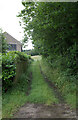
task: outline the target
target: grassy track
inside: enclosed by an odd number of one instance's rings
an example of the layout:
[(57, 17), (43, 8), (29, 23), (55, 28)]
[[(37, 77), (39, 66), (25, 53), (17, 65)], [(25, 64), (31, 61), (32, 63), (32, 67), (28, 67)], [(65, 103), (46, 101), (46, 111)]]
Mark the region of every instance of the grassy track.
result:
[(58, 103), (58, 101), (55, 97), (54, 93), (53, 93), (52, 89), (50, 89), (46, 82), (45, 82), (43, 77), (41, 73), (40, 72), (39, 61), (36, 60), (39, 59), (40, 59), (40, 57), (36, 57), (36, 59), (34, 57), (35, 60), (31, 66), (33, 78), (32, 82), (30, 95), (28, 96), (28, 100), (29, 102), (38, 103), (44, 103), (50, 105), (52, 103)]
[[(42, 104), (51, 105), (53, 103), (59, 103), (59, 101), (57, 97), (56, 99), (54, 92), (52, 90), (45, 81), (40, 71), (39, 62), (41, 61), (41, 57), (40, 56), (31, 57), (34, 59), (34, 60), (29, 68), (29, 72), (28, 73), (32, 72), (32, 78), (31, 89), (28, 96), (26, 95), (27, 89), (27, 82), (26, 84), (27, 78), (27, 72), (26, 74), (22, 74), (20, 78), (20, 83), (18, 84), (13, 88), (9, 91), (3, 95), (3, 99), (2, 104), (3, 104), (2, 109), (3, 107), (2, 114), (3, 118), (10, 118), (14, 115), (12, 114), (15, 113), (18, 109), (20, 107), (26, 103), (28, 102), (31, 103), (38, 103)], [(55, 79), (53, 80), (57, 79), (55, 78), (56, 76), (58, 79), (57, 75), (58, 77), (57, 71), (55, 72), (56, 74), (51, 74), (52, 69), (48, 67), (47, 63), (43, 64), (41, 62), (41, 66), (43, 71), (48, 77), (48, 78), (52, 76), (52, 80)], [(67, 100), (69, 101), (67, 101), (70, 105), (70, 101), (73, 107), (75, 103), (75, 102), (73, 94), (69, 96), (67, 96)], [(53, 75), (55, 75), (55, 77), (54, 77)], [(48, 72), (46, 71), (49, 70)]]
[(33, 71), (32, 72), (32, 78), (33, 76), (32, 81), (31, 88), (29, 96), (26, 95), (27, 88), (26, 77), (27, 77), (26, 74), (22, 74), (20, 79), (20, 83), (18, 84), (13, 88), (3, 95), (3, 99), (2, 103), (3, 105), (3, 109), (2, 114), (3, 118), (10, 118), (12, 117), (14, 112), (18, 110), (18, 108), (22, 106), (23, 105), (28, 102), (33, 103), (41, 103), (41, 104), (43, 103), (49, 105), (53, 103), (58, 103), (58, 99), (56, 99), (54, 94), (51, 88), (49, 88), (49, 87), (46, 82), (45, 82), (43, 77), (41, 73), (40, 72), (39, 62), (36, 60), (40, 60), (41, 58), (40, 56), (37, 56), (33, 57), (34, 60), (29, 69), (29, 72)]

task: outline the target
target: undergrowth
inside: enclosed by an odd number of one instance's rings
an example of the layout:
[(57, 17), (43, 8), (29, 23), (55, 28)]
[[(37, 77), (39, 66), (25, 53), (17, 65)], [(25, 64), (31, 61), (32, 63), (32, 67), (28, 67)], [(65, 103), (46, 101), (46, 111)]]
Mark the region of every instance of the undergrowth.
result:
[[(70, 75), (68, 76), (64, 74), (65, 72), (66, 71), (61, 71), (60, 69), (59, 62), (57, 62), (57, 66), (57, 67), (51, 67), (47, 61), (43, 58), (40, 63), (41, 64), (41, 68), (42, 70), (50, 80), (54, 83), (55, 83), (55, 84), (59, 89), (59, 90), (63, 95), (65, 100), (69, 105), (70, 103), (71, 108), (76, 108), (76, 84), (73, 82), (69, 82), (73, 79), (76, 79), (74, 75), (73, 77)], [(56, 65), (56, 60), (53, 64), (55, 65), (53, 66), (56, 66), (55, 63)]]

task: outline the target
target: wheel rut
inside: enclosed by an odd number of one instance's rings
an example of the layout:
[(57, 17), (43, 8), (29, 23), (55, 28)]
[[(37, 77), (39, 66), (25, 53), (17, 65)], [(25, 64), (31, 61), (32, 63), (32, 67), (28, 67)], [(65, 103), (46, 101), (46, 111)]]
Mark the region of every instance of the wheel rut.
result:
[[(54, 103), (54, 104), (49, 105), (37, 103), (33, 103), (27, 102), (26, 104), (19, 108), (19, 109), (15, 114), (14, 112), (13, 118), (29, 118), (29, 120), (32, 118), (35, 118), (35, 120), (38, 118), (41, 120), (41, 118), (47, 118), (47, 119), (51, 118), (52, 120), (56, 120), (58, 118), (59, 120), (62, 119), (67, 118), (64, 120), (76, 120), (76, 112), (75, 110), (71, 110), (70, 107), (71, 106), (69, 106), (65, 103), (64, 99), (58, 90), (53, 83), (50, 82), (42, 71), (40, 66), (40, 70), (43, 77), (45, 81), (54, 91), (55, 96), (59, 99), (59, 103), (57, 104)], [(32, 75), (31, 73), (31, 77), (32, 79)], [(29, 96), (29, 91), (28, 94)]]
[(47, 77), (43, 72), (40, 65), (39, 64), (41, 73), (42, 74), (44, 79), (52, 90), (53, 90), (56, 97), (57, 99), (58, 97), (59, 103), (66, 103), (63, 96), (59, 91), (58, 89), (52, 81), (47, 78)]

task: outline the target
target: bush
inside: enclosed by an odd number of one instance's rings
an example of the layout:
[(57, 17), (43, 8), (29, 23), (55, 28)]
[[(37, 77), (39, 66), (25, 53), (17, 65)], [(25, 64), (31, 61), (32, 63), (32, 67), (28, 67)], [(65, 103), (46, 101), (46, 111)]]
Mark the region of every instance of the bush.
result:
[(9, 88), (10, 87), (13, 85), (13, 82), (17, 72), (16, 68), (17, 66), (17, 64), (19, 64), (24, 61), (25, 61), (28, 67), (28, 62), (29, 56), (28, 56), (25, 54), (20, 52), (14, 51), (16, 52), (11, 51), (11, 52), (6, 53), (2, 55), (2, 76), (3, 90), (4, 91), (6, 92)]
[(30, 50), (26, 50), (25, 53), (32, 56), (39, 55), (39, 54), (38, 50), (34, 49)]

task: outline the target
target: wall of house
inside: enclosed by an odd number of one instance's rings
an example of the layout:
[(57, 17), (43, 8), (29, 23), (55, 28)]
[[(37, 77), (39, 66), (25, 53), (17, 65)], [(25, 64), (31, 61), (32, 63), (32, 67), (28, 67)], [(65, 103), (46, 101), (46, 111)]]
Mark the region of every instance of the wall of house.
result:
[(14, 38), (9, 34), (6, 32), (5, 31), (4, 35), (8, 44), (16, 44), (16, 51), (20, 51), (21, 52), (22, 45), (19, 41)]
[(20, 51), (21, 53), (21, 45), (19, 44), (17, 44), (17, 51)]

